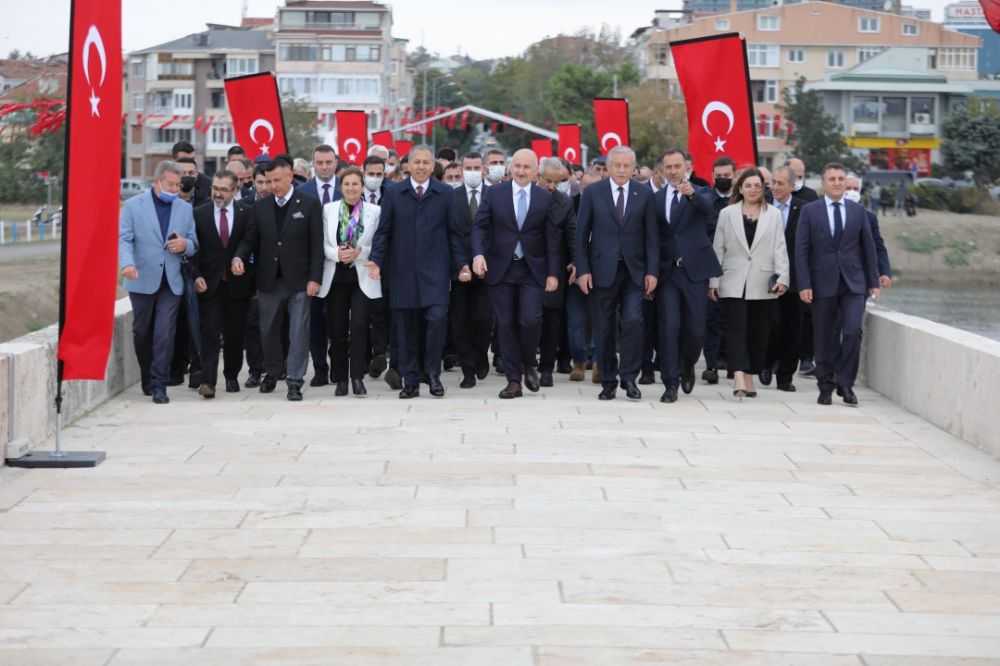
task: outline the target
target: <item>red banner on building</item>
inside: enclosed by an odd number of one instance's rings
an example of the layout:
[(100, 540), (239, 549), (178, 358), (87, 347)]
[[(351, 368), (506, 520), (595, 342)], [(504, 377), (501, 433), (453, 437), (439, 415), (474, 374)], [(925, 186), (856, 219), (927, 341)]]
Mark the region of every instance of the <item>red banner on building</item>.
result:
[(582, 152), (581, 129), (579, 124), (560, 124), (558, 127), (558, 150), (559, 156), (572, 164), (582, 164)]
[(272, 157), (287, 151), (283, 119), (276, 79), (272, 72), (263, 72), (246, 76), (231, 78), (224, 81), (226, 100), (233, 123), (234, 134), (238, 144), (242, 146), (251, 160), (261, 155)]
[(62, 253), (60, 325), (58, 358), (61, 363), (59, 380), (104, 380), (114, 325), (114, 307), (117, 284), (118, 225), (120, 201), (120, 184), (117, 169), (93, 169), (87, 166), (97, 156), (106, 156), (112, 146), (116, 154), (121, 141), (122, 88), (121, 3), (104, 0), (75, 0), (71, 5), (71, 30), (68, 78)]
[(601, 155), (606, 155), (613, 148), (618, 145), (629, 146), (629, 125), (628, 100), (619, 98), (597, 98), (593, 100), (595, 124)]
[(550, 139), (532, 139), (531, 146), (532, 151), (535, 152), (539, 159), (553, 156), (552, 147), (552, 143)]
[(372, 145), (380, 145), (391, 151), (393, 147), (393, 137), (391, 131), (385, 130), (387, 131), (382, 131), (373, 133), (371, 139)]
[[(736, 32), (670, 43), (673, 59), (686, 104), (689, 128), (688, 148), (691, 154), (695, 173), (710, 180), (714, 160), (724, 155), (733, 159), (738, 166), (758, 163), (754, 114), (746, 52), (745, 40)], [(719, 67), (717, 63), (726, 63), (726, 67)]]
[(337, 110), (336, 115), (337, 145), (339, 159), (361, 167), (366, 156), (367, 146), (368, 126), (367, 115), (364, 111), (356, 110)]

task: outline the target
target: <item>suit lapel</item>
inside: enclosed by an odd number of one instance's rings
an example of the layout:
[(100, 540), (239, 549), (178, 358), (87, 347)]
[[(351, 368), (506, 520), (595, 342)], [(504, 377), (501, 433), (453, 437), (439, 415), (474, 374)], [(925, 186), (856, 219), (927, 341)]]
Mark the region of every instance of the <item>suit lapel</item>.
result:
[(284, 239), (290, 227), (297, 222), (294, 214), (298, 213), (301, 205), (301, 196), (297, 193), (293, 191), (290, 200), (285, 204), (288, 208), (286, 217), (281, 229), (280, 237)]
[[(745, 228), (742, 217), (742, 211), (737, 217), (736, 230), (736, 235), (742, 245), (749, 255), (751, 252), (751, 247), (747, 240)], [(756, 233), (755, 235), (755, 241), (756, 239)]]
[(748, 250), (752, 255), (754, 249), (761, 243), (761, 238), (769, 232), (770, 228), (770, 224), (768, 217), (764, 215), (763, 209), (757, 223), (758, 226), (754, 235), (754, 240)]
[(640, 194), (638, 188), (641, 186), (634, 182), (631, 182), (629, 188), (626, 203), (624, 217), (622, 224), (623, 229), (626, 225), (627, 226), (634, 212), (638, 205)]

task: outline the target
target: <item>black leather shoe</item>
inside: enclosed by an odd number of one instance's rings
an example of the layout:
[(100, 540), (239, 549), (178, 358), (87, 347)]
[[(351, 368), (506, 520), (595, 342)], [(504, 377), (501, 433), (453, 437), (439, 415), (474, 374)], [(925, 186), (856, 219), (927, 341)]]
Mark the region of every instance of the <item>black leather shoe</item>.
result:
[(716, 385), (719, 381), (719, 377), (718, 370), (713, 368), (703, 370), (702, 377), (701, 375), (703, 381), (710, 385)]
[(858, 406), (858, 400), (855, 394), (852, 389), (843, 389), (842, 393), (843, 401), (846, 405), (854, 407)]
[(771, 369), (765, 369), (759, 373), (758, 377), (762, 385), (766, 386), (770, 386), (772, 382), (773, 377), (773, 373)]
[(348, 381), (337, 381), (335, 388), (335, 396), (340, 397), (348, 395)]
[(152, 389), (152, 399), (153, 403), (158, 404), (168, 404), (170, 401), (166, 393), (165, 388), (160, 387), (156, 387)]
[(238, 380), (235, 378), (228, 378), (225, 380), (226, 392), (229, 393), (235, 393), (240, 391), (240, 386)]
[(475, 371), (475, 377), (479, 380), (483, 380), (488, 376), (490, 367), (488, 360), (484, 357), (476, 366)]
[(540, 375), (539, 383), (541, 387), (553, 387), (554, 384), (553, 379), (553, 373), (549, 372), (541, 372)]
[(434, 397), (440, 398), (445, 395), (445, 390), (439, 375), (434, 375), (429, 377), (429, 382), (428, 380), (430, 394)]
[(692, 393), (695, 383), (694, 373), (693, 370), (689, 373), (682, 373), (680, 381), (680, 387), (685, 394), (689, 394)]
[(787, 392), (796, 392), (796, 387), (790, 382), (785, 383), (779, 382), (776, 386), (777, 390)]
[(272, 375), (265, 375), (261, 380), (259, 386), (259, 391), (262, 393), (269, 393), (274, 391), (277, 384), (277, 378)]
[(299, 387), (295, 386), (289, 386), (287, 392), (287, 400), (292, 401), (302, 401), (303, 396)]
[(616, 389), (613, 385), (611, 386), (605, 386), (600, 393), (598, 397), (599, 400), (606, 401), (612, 400), (616, 398)]
[(198, 390), (203, 383), (202, 378), (202, 373), (199, 371), (192, 371), (189, 376), (188, 388)]
[(143, 395), (147, 397), (151, 397), (153, 394), (152, 388), (148, 386), (143, 386), (142, 389)]
[(389, 367), (385, 375), (385, 381), (390, 388), (394, 390), (399, 390), (403, 389), (403, 381), (397, 369)]
[(621, 381), (621, 388), (625, 390), (627, 398), (631, 400), (641, 400), (642, 397), (641, 392), (634, 381)]
[(511, 381), (507, 386), (499, 392), (499, 398), (504, 399), (510, 399), (522, 397), (523, 395), (520, 383)]
[(287, 378), (287, 371), (283, 371), (278, 375), (277, 380), (281, 381), (285, 381)]
[(832, 404), (831, 393), (825, 392), (820, 394), (817, 400), (817, 404), (828, 406)]
[(310, 382), (310, 387), (320, 387), (325, 386), (329, 383), (325, 373), (323, 374), (318, 374), (313, 377)]
[(475, 387), (477, 383), (476, 375), (474, 371), (467, 368), (463, 368), (463, 379), (460, 384), (460, 388), (465, 389), (470, 389)]
[(171, 387), (183, 385), (184, 381), (183, 374), (179, 376), (175, 375), (171, 375), (167, 381), (166, 384), (167, 387)]
[(835, 390), (838, 397), (844, 397), (844, 393), (843, 389), (839, 386), (837, 386)]
[(399, 394), (399, 399), (412, 399), (418, 397), (420, 394), (420, 390), (419, 385), (402, 388)]
[(387, 360), (385, 354), (377, 354), (372, 359), (369, 365), (368, 372), (369, 376), (378, 379), (386, 369), (387, 365)]
[(660, 403), (674, 403), (678, 401), (677, 386), (668, 386), (665, 390), (660, 399)]
[(529, 366), (524, 366), (523, 369), (524, 381), (524, 385), (529, 391), (538, 392), (540, 387), (540, 378), (536, 368)]
[(362, 379), (351, 379), (353, 396), (361, 398), (367, 397), (367, 392), (366, 388)]
[(570, 362), (566, 360), (557, 361), (556, 373), (561, 374), (568, 374), (572, 371), (572, 367)]
[(430, 376), (427, 372), (422, 372), (420, 376), (420, 383), (430, 385)]
[(459, 365), (458, 356), (454, 354), (448, 354), (443, 357), (443, 367), (445, 371), (449, 371), (455, 367)]
[(815, 365), (812, 359), (801, 359), (799, 367), (799, 374), (805, 376), (815, 376)]
[(655, 374), (653, 370), (648, 368), (642, 369), (638, 384), (643, 385), (650, 385), (655, 383)]
[(255, 388), (260, 386), (261, 380), (261, 373), (255, 372), (251, 372), (248, 377), (244, 385), (245, 388)]
[(215, 388), (207, 383), (204, 383), (199, 386), (198, 390), (198, 394), (204, 398), (211, 399), (215, 397)]

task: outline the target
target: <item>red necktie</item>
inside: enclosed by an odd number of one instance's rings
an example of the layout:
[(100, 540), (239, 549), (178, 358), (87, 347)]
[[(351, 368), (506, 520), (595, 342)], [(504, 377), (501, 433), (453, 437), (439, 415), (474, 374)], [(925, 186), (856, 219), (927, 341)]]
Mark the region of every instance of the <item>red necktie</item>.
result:
[(230, 236), (229, 223), (227, 217), (227, 209), (225, 208), (220, 209), (219, 228), (220, 239), (224, 247), (228, 247), (229, 237)]
[(424, 193), (424, 189), (422, 185), (418, 185), (416, 189), (417, 194), (419, 198), (423, 198), (422, 197)]
[(370, 202), (374, 204), (374, 203), (378, 203), (376, 201), (376, 195), (373, 193), (371, 193), (370, 196)]

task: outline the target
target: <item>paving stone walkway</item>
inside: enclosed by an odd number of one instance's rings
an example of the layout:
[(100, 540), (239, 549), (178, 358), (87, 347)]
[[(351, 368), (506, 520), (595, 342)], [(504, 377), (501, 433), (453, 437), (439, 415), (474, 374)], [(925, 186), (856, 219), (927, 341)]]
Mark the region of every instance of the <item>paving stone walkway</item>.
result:
[(495, 374), (473, 391), (461, 391), (456, 373), (446, 374), (447, 398), (401, 401), (380, 381), (369, 380), (369, 399), (334, 398), (332, 388), (308, 389), (301, 404), (249, 391), (205, 401), (186, 388), (171, 389), (172, 405), (155, 406), (135, 387), (66, 430), (66, 448), (100, 448), (110, 456), (98, 469), (67, 471), (0, 470), (0, 665), (225, 666), (308, 664), (327, 666), (597, 666), (629, 664), (840, 666), (983, 666), (1000, 661), (1000, 463), (867, 390), (859, 390), (861, 408), (819, 407), (806, 380), (795, 395), (762, 388), (758, 399), (734, 403), (728, 387), (704, 386), (670, 406), (658, 403), (659, 387), (646, 387), (646, 401), (599, 403), (595, 385), (566, 382), (513, 402), (495, 398), (502, 382)]

